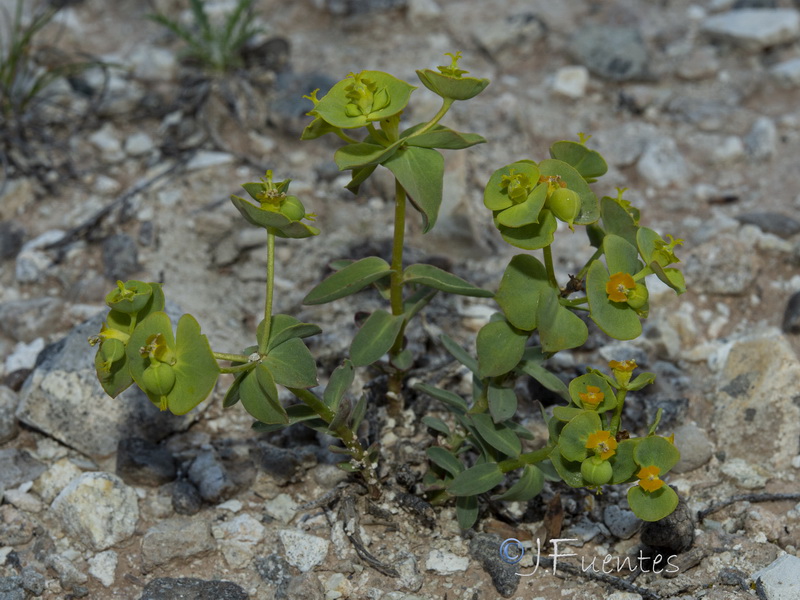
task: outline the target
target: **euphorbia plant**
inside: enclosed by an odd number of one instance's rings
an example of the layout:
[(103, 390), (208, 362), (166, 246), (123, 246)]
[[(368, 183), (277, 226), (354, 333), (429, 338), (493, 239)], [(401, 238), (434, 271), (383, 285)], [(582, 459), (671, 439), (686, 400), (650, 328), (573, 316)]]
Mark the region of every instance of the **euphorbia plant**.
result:
[[(447, 66), (417, 71), (421, 83), (443, 99), (441, 108), (427, 120), (410, 126), (401, 120), (415, 87), (380, 70), (352, 73), (319, 99), (316, 91), (305, 97), (314, 103), (303, 140), (333, 134), (345, 142), (333, 155), (338, 167), (353, 174), (347, 188), (355, 192), (380, 165), (395, 176), (393, 245), (390, 261), (375, 256), (334, 262), (335, 272), (307, 293), (305, 304), (332, 302), (373, 286), (385, 297), (387, 307), (370, 313), (351, 342), (349, 357), (330, 376), (324, 392), (317, 394), (317, 364), (302, 339), (319, 333), (319, 327), (273, 311), (275, 238), (306, 238), (319, 234), (301, 200), (289, 194), (289, 181), (274, 182), (270, 170), (260, 181), (242, 185), (251, 199), (234, 196), (230, 200), (249, 224), (264, 229), (267, 252), (266, 303), (254, 340), (237, 353), (213, 352), (194, 317), (183, 316), (174, 335), (159, 283), (120, 282), (106, 299), (110, 309), (106, 323), (93, 341), (100, 343), (95, 364), (103, 388), (113, 397), (135, 382), (159, 408), (185, 414), (209, 395), (220, 373), (235, 375), (223, 401), (225, 408), (240, 402), (264, 432), (299, 422), (340, 439), (343, 445), (331, 448), (348, 456), (342, 468), (361, 473), (374, 495), (381, 492), (374, 467), (380, 448), (365, 448), (356, 433), (367, 409), (364, 394), (355, 402), (347, 393), (358, 367), (372, 367), (389, 374), (386, 404), (395, 416), (402, 412), (405, 377), (416, 360), (405, 343), (409, 322), (440, 292), (494, 299), (500, 309), (476, 335), (477, 359), (446, 335), (442, 345), (473, 373), (473, 394), (469, 401), (450, 391), (420, 383), (419, 389), (442, 401), (454, 414), (450, 424), (429, 414), (422, 422), (437, 433), (439, 441), (427, 450), (432, 465), (424, 481), (429, 498), (438, 503), (454, 497), (460, 524), (469, 528), (478, 516), (479, 496), (505, 484), (507, 474), (519, 471), (518, 480), (495, 497), (505, 500), (529, 500), (541, 491), (545, 478), (560, 479), (572, 486), (600, 490), (604, 484), (635, 483), (628, 495), (631, 507), (642, 519), (657, 520), (673, 510), (678, 499), (662, 478), (679, 458), (671, 440), (655, 435), (656, 420), (645, 437), (633, 438), (620, 426), (625, 397), (653, 381), (655, 375), (645, 372), (632, 379), (633, 361), (611, 362), (611, 375), (593, 369), (566, 384), (544, 366), (555, 352), (584, 345), (589, 329), (578, 313), (584, 311), (609, 337), (635, 339), (650, 305), (645, 279), (652, 274), (681, 294), (684, 285), (673, 250), (680, 240), (664, 241), (655, 231), (639, 226), (639, 212), (619, 194), (598, 199), (589, 185), (606, 172), (604, 159), (581, 140), (555, 142), (546, 160), (521, 159), (493, 172), (486, 186), (483, 201), (504, 241), (527, 252), (512, 257), (494, 294), (430, 264), (402, 264), (408, 205), (420, 213), (425, 233), (435, 226), (442, 198), (444, 159), (439, 150), (462, 150), (485, 141), (480, 135), (456, 131), (440, 123), (456, 101), (467, 101), (487, 88), (488, 80), (465, 76), (456, 52)], [(533, 435), (515, 420), (518, 403), (513, 385), (518, 377), (532, 377), (568, 402), (548, 415), (549, 439), (539, 450), (525, 451), (523, 441)], [(575, 227), (585, 227), (594, 254), (563, 286), (556, 276), (551, 246), (561, 222), (575, 236)], [(280, 385), (298, 400), (286, 406), (279, 397)]]

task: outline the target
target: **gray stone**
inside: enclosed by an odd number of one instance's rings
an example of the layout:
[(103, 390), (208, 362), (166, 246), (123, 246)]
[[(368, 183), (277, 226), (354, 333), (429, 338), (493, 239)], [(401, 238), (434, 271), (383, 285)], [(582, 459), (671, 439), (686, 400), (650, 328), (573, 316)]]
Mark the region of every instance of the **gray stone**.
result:
[(196, 457), (188, 471), (190, 481), (196, 485), (201, 497), (208, 502), (216, 504), (228, 499), (236, 491), (236, 485), (230, 476), (224, 464), (213, 450), (204, 450)]
[[(18, 429), (17, 421), (15, 414), (19, 402), (19, 398), (16, 392), (4, 385), (0, 385), (0, 445), (12, 439), (17, 435)], [(2, 487), (3, 483), (0, 483), (0, 487)]]
[(685, 258), (683, 271), (687, 284), (694, 292), (728, 296), (748, 293), (758, 271), (758, 259), (751, 247), (732, 234), (723, 234), (716, 236), (709, 241), (698, 246), (691, 251), (689, 256)]
[(302, 572), (307, 572), (324, 561), (330, 544), (328, 540), (304, 532), (298, 529), (284, 529), (279, 532), (279, 537), (283, 545), (287, 561)]
[(499, 553), (501, 541), (498, 536), (483, 534), (476, 534), (470, 542), (469, 548), (471, 556), (478, 561), (486, 572), (490, 575), (496, 589), (503, 597), (508, 598), (515, 594), (521, 578), (516, 574), (517, 567), (502, 560)]
[(0, 577), (0, 600), (26, 600), (26, 594), (22, 584), (22, 579), (18, 576), (10, 576), (6, 577)]
[(280, 586), (286, 582), (291, 578), (291, 566), (284, 558), (277, 554), (271, 554), (265, 557), (258, 557), (254, 559), (254, 565), (259, 575), (265, 582)]
[(321, 583), (315, 573), (304, 573), (298, 576), (293, 577), (281, 588), (276, 592), (276, 600), (292, 600), (301, 598), (304, 600), (325, 600), (326, 597)]
[(673, 139), (662, 135), (650, 141), (646, 146), (637, 164), (637, 171), (645, 180), (649, 184), (659, 188), (663, 188), (680, 184), (687, 180), (689, 171), (681, 153)]
[(758, 227), (761, 231), (785, 238), (793, 236), (800, 232), (800, 222), (791, 216), (786, 214), (775, 212), (755, 212), (753, 213), (747, 213), (736, 216), (737, 221), (743, 224), (749, 224)]
[(0, 261), (4, 261), (16, 257), (22, 247), (25, 231), (21, 225), (14, 221), (2, 221), (0, 224)]
[(312, 0), (318, 9), (324, 9), (336, 16), (350, 16), (376, 12), (381, 12), (405, 7), (408, 0)]
[(141, 547), (142, 551), (141, 555), (146, 568), (151, 569), (175, 559), (183, 559), (203, 553), (214, 549), (215, 545), (208, 522), (202, 519), (194, 519), (182, 516), (168, 519), (161, 522), (147, 530), (142, 539)]
[(138, 44), (132, 52), (125, 57), (125, 63), (131, 65), (133, 69), (133, 74), (136, 78), (151, 81), (162, 81), (171, 82), (175, 79), (178, 69), (178, 63), (175, 52), (165, 48), (160, 48), (147, 44)]
[[(241, 587), (231, 582), (223, 581), (209, 581), (193, 578), (170, 578), (166, 577), (152, 580), (144, 588), (139, 600), (248, 600), (249, 596)], [(303, 596), (295, 596), (300, 599)]]
[(114, 400), (105, 393), (97, 380), (93, 357), (95, 352), (87, 343), (87, 339), (99, 332), (105, 315), (100, 313), (88, 321), (72, 329), (64, 339), (49, 346), (41, 353), (38, 365), (23, 386), (17, 416), (21, 421), (92, 457), (107, 457), (115, 452), (121, 438), (135, 436), (157, 441), (175, 431), (186, 429), (192, 420), (192, 416), (177, 416), (162, 412), (135, 386), (124, 392)]
[[(785, 310), (782, 322), (782, 331), (786, 333), (795, 334), (800, 333), (800, 291), (794, 293), (789, 299)], [(2, 436), (0, 434), (0, 441), (2, 440)]]
[(7, 546), (16, 547), (21, 546), (30, 542), (34, 535), (37, 524), (24, 513), (12, 506), (6, 504), (0, 507), (0, 546)]
[(642, 521), (631, 511), (620, 507), (614, 504), (606, 506), (603, 513), (603, 521), (613, 535), (621, 539), (629, 539), (638, 532), (642, 525)]
[(752, 490), (761, 489), (765, 487), (769, 477), (769, 473), (765, 470), (757, 465), (750, 464), (745, 460), (741, 458), (732, 458), (724, 462), (720, 468), (721, 472), (733, 480), (739, 487)]
[(99, 553), (89, 559), (89, 574), (96, 578), (106, 587), (110, 587), (114, 584), (116, 577), (116, 570), (118, 563), (118, 557), (117, 553), (111, 550), (107, 550)]
[(0, 331), (16, 341), (31, 342), (38, 338), (50, 335), (53, 330), (57, 330), (59, 322), (63, 315), (63, 301), (53, 297), (39, 297), (23, 300), (16, 300), (0, 304)]
[(495, 59), (505, 50), (529, 47), (544, 36), (546, 30), (543, 21), (531, 12), (523, 12), (508, 15), (503, 18), (497, 18), (483, 21), (479, 27), (472, 33), (478, 45)]
[(4, 449), (0, 449), (0, 489), (9, 489), (18, 486), (23, 483), (34, 480), (46, 470), (45, 465), (33, 458), (27, 451), (16, 448), (8, 448)]
[(72, 590), (77, 586), (84, 583), (88, 580), (88, 576), (73, 565), (70, 559), (61, 554), (52, 554), (47, 557), (46, 562), (47, 567), (54, 570), (57, 573), (59, 581), (62, 587), (67, 590)]
[(433, 571), (441, 575), (450, 575), (466, 571), (469, 565), (469, 557), (463, 556), (441, 549), (433, 549), (429, 551), (425, 561), (425, 569), (428, 571)]
[(111, 235), (104, 240), (102, 246), (102, 254), (105, 276), (114, 281), (120, 280), (126, 281), (141, 268), (138, 263), (138, 247), (135, 241), (126, 234), (121, 233)]
[(778, 133), (777, 128), (773, 120), (765, 116), (761, 116), (756, 120), (744, 139), (745, 149), (750, 157), (755, 160), (764, 161), (769, 159), (777, 152), (778, 138)]
[(46, 271), (52, 266), (53, 262), (47, 254), (41, 251), (33, 250), (22, 250), (16, 258), (15, 267), (15, 280), (22, 284), (39, 282), (44, 276)]
[(716, 386), (715, 411), (713, 421), (719, 450), (725, 451), (728, 460), (739, 458), (749, 462), (754, 461), (767, 470), (788, 469), (797, 453), (797, 441), (800, 437), (800, 407), (796, 401), (797, 383), (800, 379), (800, 363), (787, 339), (774, 327), (763, 331), (731, 341)]
[(597, 25), (579, 28), (570, 39), (570, 48), (578, 59), (596, 75), (614, 81), (627, 81), (647, 77), (649, 59), (647, 50), (639, 31), (633, 28)]
[(695, 423), (689, 423), (677, 427), (674, 431), (674, 443), (679, 450), (681, 455), (680, 461), (674, 466), (672, 470), (678, 473), (686, 473), (701, 467), (709, 461), (713, 453), (713, 445), (709, 438), (709, 433), (700, 428)]
[(758, 596), (763, 600), (795, 600), (800, 597), (800, 558), (786, 553), (766, 567), (758, 571), (752, 575)]
[(88, 136), (87, 139), (100, 151), (103, 158), (107, 161), (115, 162), (124, 158), (119, 132), (116, 129), (110, 122), (106, 122), (102, 127)]
[(202, 504), (202, 499), (196, 486), (191, 482), (184, 479), (177, 480), (172, 489), (172, 505), (176, 513), (183, 515), (193, 515), (200, 511)]
[(794, 58), (778, 63), (770, 68), (771, 75), (781, 84), (786, 87), (795, 87), (800, 86), (800, 58)]
[(256, 446), (250, 450), (250, 458), (259, 469), (272, 475), (278, 485), (282, 486), (294, 481), (308, 469), (316, 465), (316, 457), (312, 450), (296, 449), (286, 449), (277, 447), (265, 442), (258, 442)]
[(74, 479), (82, 473), (81, 469), (70, 459), (64, 457), (49, 466), (47, 470), (34, 482), (32, 489), (46, 503), (51, 503), (60, 492)]
[(127, 483), (133, 485), (144, 485), (156, 487), (174, 480), (177, 472), (176, 462), (171, 453), (165, 448), (141, 438), (129, 438), (119, 441), (116, 464), (116, 473)]
[(628, 121), (612, 129), (602, 130), (593, 135), (590, 144), (600, 152), (609, 164), (622, 168), (631, 166), (638, 161), (650, 141), (657, 138), (659, 134), (657, 128), (651, 124), (638, 121)]
[(265, 528), (261, 523), (248, 514), (241, 514), (230, 520), (212, 525), (212, 533), (217, 542), (219, 547), (229, 566), (234, 569), (246, 567), (253, 559), (257, 550), (265, 535)]
[(45, 345), (44, 339), (40, 337), (29, 343), (22, 342), (18, 342), (15, 346), (11, 354), (6, 357), (4, 368), (6, 373), (13, 373), (17, 371), (24, 370), (30, 371), (35, 366), (38, 355), (44, 349)]
[(796, 9), (748, 9), (734, 10), (724, 13), (708, 17), (701, 25), (701, 30), (713, 39), (730, 42), (747, 50), (756, 51), (771, 46), (793, 41), (800, 37), (800, 15)]
[(139, 516), (137, 493), (114, 474), (102, 472), (83, 473), (71, 482), (54, 500), (51, 507), (53, 513), (61, 522), (64, 529), (71, 538), (84, 544), (97, 551), (105, 550), (127, 539), (133, 535)]
[(31, 566), (26, 566), (21, 570), (20, 575), (22, 582), (22, 587), (31, 594), (37, 597), (42, 595), (45, 589), (46, 581), (46, 577)]

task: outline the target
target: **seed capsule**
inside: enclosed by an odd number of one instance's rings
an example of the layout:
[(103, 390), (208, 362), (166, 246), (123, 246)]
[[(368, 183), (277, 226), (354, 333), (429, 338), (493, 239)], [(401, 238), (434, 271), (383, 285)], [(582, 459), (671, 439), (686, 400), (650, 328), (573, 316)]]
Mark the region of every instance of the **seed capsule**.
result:
[(628, 292), (627, 302), (630, 307), (634, 309), (639, 309), (643, 307), (648, 300), (649, 294), (645, 284), (637, 283), (635, 287)]
[(166, 396), (174, 387), (176, 380), (174, 369), (165, 363), (153, 362), (144, 371), (142, 375), (142, 382), (146, 392), (160, 396)]
[(571, 226), (579, 214), (581, 206), (580, 198), (576, 191), (565, 188), (557, 188), (550, 196), (548, 200), (549, 207), (555, 216), (559, 219), (567, 223)]
[(581, 474), (586, 481), (593, 485), (602, 485), (607, 483), (611, 480), (613, 472), (612, 466), (608, 461), (600, 459), (598, 456), (591, 456), (583, 461), (581, 465)]
[(297, 197), (293, 196), (287, 196), (281, 205), (279, 212), (288, 218), (293, 221), (299, 221), (305, 217), (305, 210), (303, 205)]

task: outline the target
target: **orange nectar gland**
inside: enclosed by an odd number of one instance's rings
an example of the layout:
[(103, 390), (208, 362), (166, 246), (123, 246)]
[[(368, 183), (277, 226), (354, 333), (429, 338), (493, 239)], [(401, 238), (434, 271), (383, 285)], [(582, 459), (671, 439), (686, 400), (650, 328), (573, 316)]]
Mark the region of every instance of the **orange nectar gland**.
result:
[(648, 466), (641, 469), (637, 475), (639, 479), (639, 484), (646, 492), (653, 492), (661, 488), (665, 484), (658, 476), (660, 472), (660, 468), (656, 466)]
[(633, 278), (630, 274), (624, 272), (620, 272), (611, 276), (606, 285), (606, 291), (609, 299), (614, 302), (627, 302), (628, 298), (628, 291), (635, 288), (636, 284)]
[(585, 445), (586, 448), (594, 451), (595, 455), (599, 456), (601, 459), (606, 460), (613, 456), (618, 446), (618, 443), (615, 438), (611, 436), (610, 431), (597, 431), (597, 432), (590, 434)]
[(587, 392), (578, 394), (585, 407), (595, 409), (597, 408), (604, 398), (604, 393), (600, 391), (600, 388), (595, 386), (587, 386)]
[(610, 361), (609, 365), (615, 378), (620, 385), (624, 386), (628, 384), (631, 378), (633, 370), (637, 368), (637, 363), (632, 358), (624, 361)]

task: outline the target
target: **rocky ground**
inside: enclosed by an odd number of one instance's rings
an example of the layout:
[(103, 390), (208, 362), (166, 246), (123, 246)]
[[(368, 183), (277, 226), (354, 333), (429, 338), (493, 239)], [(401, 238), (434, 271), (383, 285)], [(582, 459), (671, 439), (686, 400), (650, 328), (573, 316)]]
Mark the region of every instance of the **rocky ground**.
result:
[[(256, 0), (256, 13), (266, 32), (252, 44), (247, 70), (208, 82), (176, 58), (181, 44), (145, 16), (156, 10), (187, 16), (180, 0), (147, 2), (69, 1), (42, 37), (63, 51), (95, 57), (107, 64), (51, 86), (24, 143), (8, 145), (0, 201), (0, 591), (0, 598), (252, 598), (408, 600), (651, 598), (800, 598), (800, 472), (800, 222), (793, 217), (800, 207), (800, 12), (789, 0), (542, 1), (504, 0)], [(223, 389), (185, 418), (165, 415), (132, 391), (113, 401), (98, 387), (86, 339), (101, 326), (104, 296), (118, 278), (162, 281), (173, 314), (194, 313), (217, 351), (236, 351), (249, 344), (263, 306), (265, 254), (260, 233), (244, 225), (226, 198), (271, 167), (318, 216), (320, 237), (279, 243), (276, 309), (322, 325), (324, 333), (311, 343), (323, 379), (342, 358), (353, 333), (352, 302), (305, 308), (300, 301), (333, 259), (388, 252), (392, 182), (382, 179), (353, 197), (332, 160), (334, 141), (298, 142), (310, 104), (300, 96), (361, 69), (380, 69), (415, 84), (414, 70), (444, 63), (443, 53), (458, 50), (471, 74), (493, 80), (484, 94), (451, 110), (447, 124), (483, 134), (489, 143), (447, 155), (445, 206), (437, 230), (424, 236), (412, 218), (408, 244), (415, 259), (444, 261), (456, 273), (491, 290), (512, 253), (497, 236), (480, 199), (491, 171), (520, 157), (541, 160), (552, 142), (587, 131), (610, 165), (596, 188), (602, 195), (624, 186), (649, 227), (686, 239), (679, 253), (690, 291), (655, 293), (643, 338), (631, 343), (612, 342), (594, 331), (586, 351), (561, 353), (554, 364), (565, 376), (625, 356), (659, 375), (654, 389), (630, 400), (626, 416), (635, 430), (663, 408), (662, 432), (673, 432), (683, 458), (668, 480), (684, 498), (667, 564), (617, 570), (614, 557), (637, 557), (646, 544), (659, 546), (659, 531), (641, 528), (618, 489), (596, 497), (551, 484), (530, 504), (488, 504), (474, 532), (459, 531), (452, 507), (432, 509), (409, 496), (425, 467), (424, 449), (433, 441), (418, 415), (445, 414), (439, 405), (411, 395), (407, 424), (388, 422), (379, 408), (370, 416), (371, 436), (383, 442), (385, 498), (372, 503), (337, 468), (325, 441), (303, 429), (259, 437), (244, 410), (221, 408)], [(445, 330), (466, 345), (492, 312), (488, 300), (441, 298), (433, 303), (413, 342), (443, 363), (438, 334)], [(562, 280), (589, 256), (581, 237), (564, 230), (555, 251)], [(522, 416), (541, 444), (547, 432), (533, 405), (537, 391), (520, 387)], [(515, 567), (498, 560), (497, 544), (510, 536), (531, 544), (527, 557)], [(536, 543), (547, 527), (575, 556), (548, 563), (552, 545), (543, 545), (541, 566), (535, 571)], [(423, 120), (439, 107), (427, 90), (415, 91), (409, 118)], [(447, 376), (457, 387), (465, 375), (450, 365)], [(208, 3), (210, 11), (223, 14), (232, 3)], [(613, 580), (599, 575), (605, 557)], [(358, 296), (356, 309), (377, 301)]]

